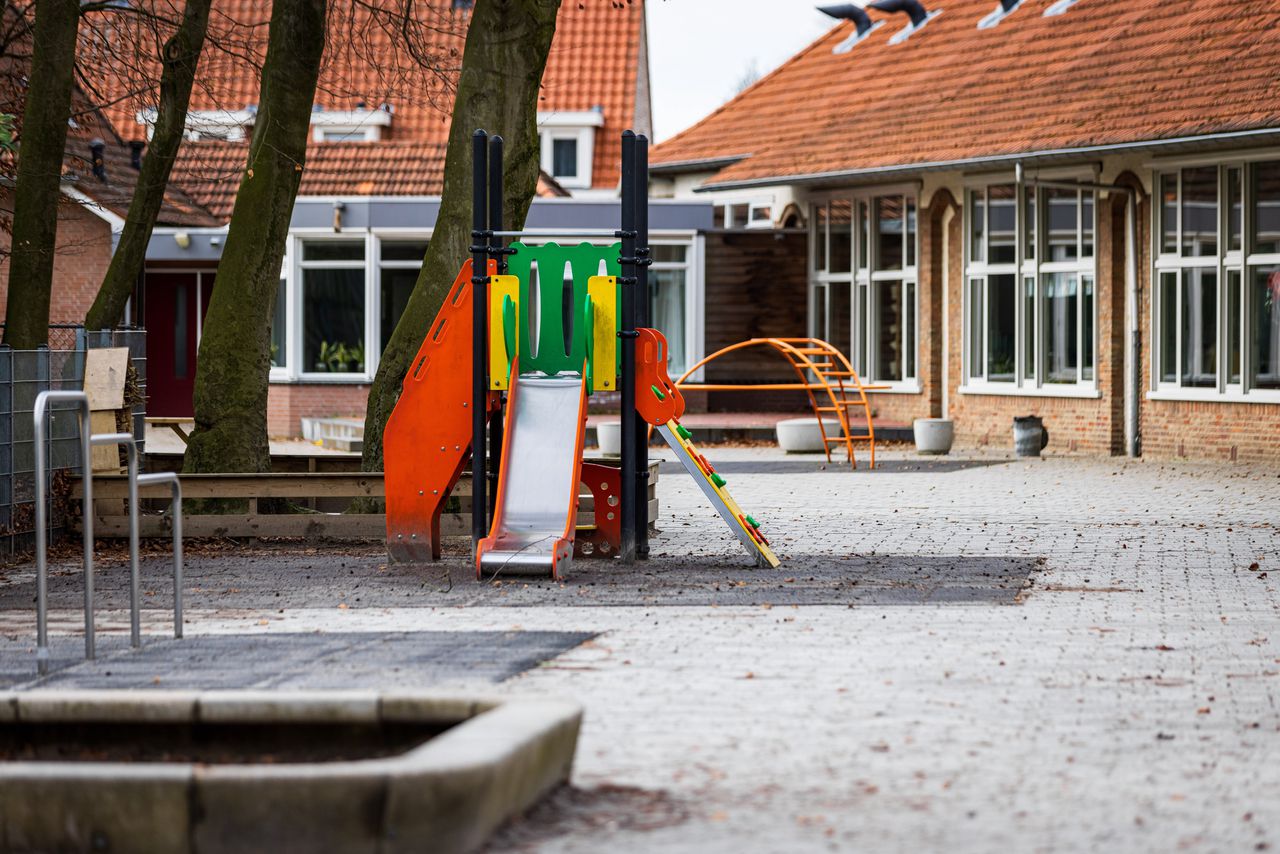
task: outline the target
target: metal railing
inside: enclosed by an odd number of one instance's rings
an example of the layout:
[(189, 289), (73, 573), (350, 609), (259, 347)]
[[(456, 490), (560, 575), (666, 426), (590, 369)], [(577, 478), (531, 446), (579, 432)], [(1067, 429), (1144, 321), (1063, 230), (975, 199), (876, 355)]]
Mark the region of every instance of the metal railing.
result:
[(51, 403), (71, 403), (76, 405), (79, 421), (83, 473), (82, 477), (83, 499), (82, 523), (85, 582), (85, 659), (95, 659), (94, 591), (93, 580), (94, 560), (92, 476), (91, 448), (96, 445), (125, 446), (127, 457), (129, 514), (130, 518), (130, 623), (131, 647), (141, 647), (140, 606), (139, 520), (140, 509), (139, 484), (169, 483), (171, 487), (174, 543), (174, 589), (175, 638), (182, 638), (182, 591), (181, 488), (177, 476), (171, 473), (139, 475), (137, 445), (133, 435), (125, 433), (91, 434), (88, 396), (83, 391), (44, 391), (37, 396), (33, 410), (35, 453), (35, 523), (37, 579), (37, 671), (42, 675), (47, 674), (50, 660), (47, 624), (47, 543), (48, 539), (46, 434)]

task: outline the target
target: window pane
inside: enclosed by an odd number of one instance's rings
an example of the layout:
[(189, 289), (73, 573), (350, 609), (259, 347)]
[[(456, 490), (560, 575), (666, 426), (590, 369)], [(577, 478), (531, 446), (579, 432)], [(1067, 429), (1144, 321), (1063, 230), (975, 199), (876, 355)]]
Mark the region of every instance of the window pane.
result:
[(726, 208), (722, 205), (713, 206), (713, 228), (722, 228), (725, 224)]
[(688, 244), (656, 244), (651, 246), (651, 257), (657, 263), (684, 263), (687, 258)]
[(989, 205), (988, 220), (989, 262), (994, 264), (1017, 263), (1016, 237), (1016, 187), (1011, 185), (990, 186), (988, 200)]
[(578, 177), (578, 144), (576, 139), (552, 139), (552, 173), (554, 177)]
[(860, 377), (864, 377), (868, 374), (866, 368), (867, 338), (865, 331), (868, 321), (868, 285), (856, 285), (857, 296), (855, 310), (853, 351), (851, 360)]
[(828, 210), (826, 204), (816, 205), (814, 211), (813, 224), (815, 239), (814, 244), (815, 248), (814, 269), (819, 270), (827, 270), (827, 230)]
[(403, 261), (422, 262), (428, 245), (428, 241), (388, 241), (384, 240), (381, 244), (381, 260), (386, 261)]
[(1053, 262), (1077, 261), (1079, 244), (1078, 237), (1078, 192), (1073, 190), (1055, 189), (1048, 189), (1045, 194), (1047, 206), (1047, 260)]
[(1253, 251), (1259, 253), (1280, 253), (1280, 160), (1256, 164), (1252, 167), (1253, 179), (1254, 221), (1253, 228), (1255, 236)]
[(905, 296), (903, 311), (904, 315), (904, 347), (905, 359), (904, 378), (908, 379), (916, 377), (916, 352), (917, 348), (916, 319), (916, 284), (909, 281), (904, 284)]
[(903, 264), (903, 220), (904, 214), (902, 197), (892, 196), (876, 198), (878, 233), (876, 271), (902, 270)]
[(1241, 168), (1229, 168), (1227, 172), (1228, 238), (1227, 251), (1240, 251), (1242, 247), (1243, 217), (1243, 195), (1242, 172)]
[(1182, 170), (1181, 229), (1182, 233), (1181, 252), (1182, 256), (1216, 256), (1218, 225), (1217, 185), (1218, 171), (1215, 165)]
[(1250, 366), (1252, 387), (1270, 389), (1280, 388), (1280, 267), (1268, 267), (1255, 270), (1253, 287), (1250, 296), (1251, 340), (1251, 355)]
[(859, 269), (866, 269), (868, 265), (869, 225), (868, 205), (866, 201), (860, 199), (857, 203), (858, 216), (857, 235), (858, 248), (857, 252)]
[(813, 319), (813, 337), (823, 340), (829, 340), (827, 324), (826, 293), (826, 286), (822, 284), (816, 284), (813, 290), (813, 303), (811, 309), (811, 315)]
[(364, 269), (347, 269), (325, 270), (309, 269), (303, 271), (303, 292), (304, 370), (321, 372), (356, 372), (364, 370), (364, 348), (363, 344), (365, 309)]
[(1037, 338), (1035, 332), (1036, 306), (1036, 281), (1034, 277), (1025, 277), (1023, 281), (1024, 297), (1022, 324), (1024, 354), (1023, 379), (1034, 381), (1036, 374), (1036, 364)]
[(1081, 347), (1082, 379), (1088, 381), (1094, 379), (1094, 278), (1089, 275), (1082, 275), (1081, 280), (1082, 302), (1081, 307)]
[(1081, 192), (1081, 257), (1090, 258), (1095, 255), (1095, 195), (1091, 192)]
[(1217, 285), (1217, 270), (1193, 268), (1183, 272), (1181, 342), (1182, 346), (1181, 369), (1181, 382), (1182, 386), (1205, 387), (1216, 387)]
[(917, 263), (917, 213), (916, 201), (914, 197), (907, 197), (906, 202), (907, 219), (906, 232), (906, 257), (905, 262), (908, 267), (915, 267)]
[(852, 203), (848, 200), (833, 200), (830, 206), (830, 272), (849, 272), (851, 268), (852, 246)]
[(1228, 382), (1234, 384), (1241, 383), (1242, 367), (1242, 351), (1241, 342), (1243, 295), (1243, 284), (1240, 270), (1227, 270), (1228, 301), (1227, 334)]
[(1178, 250), (1177, 243), (1177, 173), (1162, 173), (1160, 177), (1161, 215), (1161, 253), (1166, 254), (1176, 254)]
[(287, 293), (286, 279), (282, 277), (279, 283), (272, 319), (270, 356), (272, 367), (287, 367), (286, 325)]
[(903, 303), (903, 287), (901, 281), (881, 281), (874, 284), (876, 291), (876, 315), (874, 327), (876, 346), (876, 380), (897, 381), (902, 380), (902, 364), (904, 328)]
[(1078, 274), (1067, 272), (1045, 274), (1043, 279), (1045, 290), (1045, 311), (1044, 326), (1046, 361), (1046, 383), (1076, 383), (1078, 378)]
[(971, 241), (970, 246), (970, 261), (975, 262), (986, 262), (985, 211), (985, 190), (975, 189), (970, 193), (970, 207), (969, 216)]
[(1159, 329), (1160, 341), (1160, 357), (1159, 376), (1161, 382), (1175, 382), (1176, 378), (1178, 273), (1174, 272), (1161, 272), (1160, 277), (1160, 325)]
[(850, 351), (852, 346), (851, 311), (851, 298), (852, 284), (847, 282), (834, 282), (829, 287), (829, 317), (827, 325), (831, 338), (828, 340), (844, 353)]
[(650, 316), (653, 326), (663, 333), (668, 343), (668, 366), (672, 376), (678, 376), (686, 370), (685, 303), (686, 274), (684, 270), (668, 270), (652, 270), (649, 275), (650, 301)]
[(969, 360), (970, 376), (978, 380), (984, 376), (986, 364), (985, 349), (985, 334), (986, 330), (984, 300), (984, 279), (971, 279), (969, 285), (970, 290), (969, 303), (970, 310), (969, 317)]
[(729, 227), (734, 228), (745, 228), (749, 223), (749, 218), (750, 208), (749, 204), (735, 204), (730, 207), (730, 220)]
[(752, 223), (767, 223), (771, 221), (772, 217), (770, 206), (759, 206), (751, 208), (750, 217)]
[(303, 243), (302, 261), (364, 261), (364, 241), (308, 241)]
[[(380, 347), (384, 351), (404, 311), (419, 274), (419, 269), (407, 268), (396, 269), (391, 268), (381, 270), (380, 281)], [(427, 330), (423, 329), (419, 337), (425, 337)]]
[(1025, 192), (1026, 218), (1026, 244), (1024, 257), (1029, 260), (1034, 259), (1036, 255), (1037, 220), (1036, 191), (1034, 187), (1028, 187)]
[[(1016, 313), (1017, 307), (1016, 276), (1009, 274), (988, 277), (987, 344), (987, 380), (995, 382), (1014, 382), (1016, 370)], [(993, 215), (996, 207), (993, 201), (992, 210)]]

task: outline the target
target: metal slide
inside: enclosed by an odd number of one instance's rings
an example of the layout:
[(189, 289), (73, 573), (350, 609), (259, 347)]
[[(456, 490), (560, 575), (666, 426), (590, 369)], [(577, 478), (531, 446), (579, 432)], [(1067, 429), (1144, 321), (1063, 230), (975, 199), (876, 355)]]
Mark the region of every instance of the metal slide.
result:
[(558, 579), (572, 558), (586, 417), (586, 390), (583, 375), (563, 374), (553, 377), (533, 373), (513, 378), (508, 398), (504, 440), (493, 521), (488, 536), (478, 543), (477, 572), (480, 578), (504, 574), (539, 574)]

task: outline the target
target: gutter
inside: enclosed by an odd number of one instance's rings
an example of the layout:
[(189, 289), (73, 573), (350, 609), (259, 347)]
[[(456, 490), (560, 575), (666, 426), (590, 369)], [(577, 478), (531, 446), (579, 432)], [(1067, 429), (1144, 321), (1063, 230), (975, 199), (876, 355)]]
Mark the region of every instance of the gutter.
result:
[(650, 173), (669, 173), (702, 171), (708, 169), (720, 169), (734, 164), (752, 156), (752, 153), (733, 155), (651, 164)]
[(1208, 144), (1228, 144), (1272, 137), (1280, 140), (1280, 126), (1212, 134), (1068, 148), (1049, 149), (960, 159), (810, 173), (704, 184), (694, 192), (746, 189), (783, 184), (809, 184), (853, 180), (879, 179), (918, 172), (966, 169), (985, 166), (1006, 166), (1024, 161), (1050, 158), (1059, 159), (1140, 150), (1156, 150), (1181, 146), (1198, 146)]

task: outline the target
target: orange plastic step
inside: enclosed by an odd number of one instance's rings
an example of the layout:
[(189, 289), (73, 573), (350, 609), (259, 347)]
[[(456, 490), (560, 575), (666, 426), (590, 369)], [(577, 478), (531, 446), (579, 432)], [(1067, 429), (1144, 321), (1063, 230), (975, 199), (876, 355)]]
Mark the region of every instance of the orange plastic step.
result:
[[(388, 551), (392, 562), (422, 563), (440, 558), (440, 515), (469, 458), (472, 429), (472, 264), (465, 262), (418, 351), (403, 382), (402, 392), (383, 433)], [(497, 396), (489, 395), (488, 410), (496, 409)], [(497, 274), (496, 261), (489, 261), (488, 275)]]

